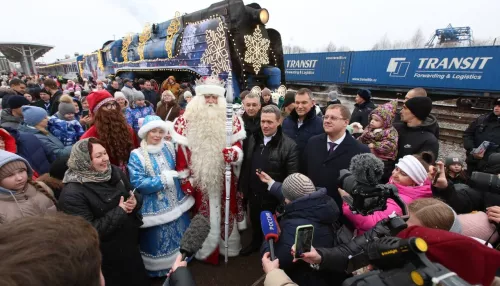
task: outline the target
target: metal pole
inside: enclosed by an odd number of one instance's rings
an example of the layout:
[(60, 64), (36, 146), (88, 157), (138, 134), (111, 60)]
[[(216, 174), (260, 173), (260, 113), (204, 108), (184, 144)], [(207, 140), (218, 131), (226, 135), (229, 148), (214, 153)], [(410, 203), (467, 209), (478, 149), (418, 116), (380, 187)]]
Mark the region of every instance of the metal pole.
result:
[(35, 64), (33, 55), (33, 51), (31, 50), (31, 46), (29, 49), (30, 53), (30, 60), (32, 64), (33, 72), (34, 76), (35, 75), (37, 74), (37, 70)]
[[(226, 99), (227, 103), (226, 112), (226, 145), (228, 148), (232, 147), (231, 141), (232, 133), (233, 110), (232, 105), (233, 101), (233, 97), (232, 76), (231, 71), (229, 71), (226, 89)], [(226, 163), (225, 174), (226, 197), (225, 208), (225, 263), (228, 264), (228, 249), (229, 227), (230, 199), (231, 185), (231, 164)]]
[(24, 44), (22, 47), (22, 51), (23, 61), (25, 64), (26, 69), (25, 72), (28, 75), (32, 74), (31, 73), (29, 66), (29, 65), (25, 49)]

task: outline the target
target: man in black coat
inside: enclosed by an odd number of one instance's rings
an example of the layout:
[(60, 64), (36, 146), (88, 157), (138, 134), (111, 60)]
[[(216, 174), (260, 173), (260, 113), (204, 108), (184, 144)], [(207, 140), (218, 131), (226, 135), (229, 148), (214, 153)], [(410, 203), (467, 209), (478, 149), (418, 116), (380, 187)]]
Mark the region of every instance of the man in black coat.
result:
[(436, 159), (439, 153), (439, 143), (434, 133), (434, 127), (437, 123), (435, 117), (429, 117), (432, 107), (432, 100), (427, 97), (415, 97), (406, 101), (401, 112), (401, 118), (404, 124), (395, 126), (398, 132), (399, 137), (398, 146), (398, 154), (397, 159), (404, 157), (406, 155), (418, 154), (424, 151), (432, 151)]
[(113, 96), (114, 96), (115, 92), (120, 91), (120, 86), (118, 82), (119, 81), (113, 80), (106, 88), (107, 91)]
[[(239, 253), (242, 255), (248, 255), (258, 250), (262, 242), (263, 236), (260, 225), (260, 213), (265, 210), (273, 212), (281, 202), (268, 192), (268, 185), (260, 181), (256, 173), (258, 169), (272, 176), (275, 180), (282, 181), (289, 175), (299, 171), (299, 160), (297, 147), (294, 141), (283, 134), (279, 126), (281, 113), (278, 107), (274, 105), (268, 105), (262, 109), (261, 118), (261, 131), (252, 134), (247, 142), (247, 146), (240, 176), (239, 187), (245, 198), (249, 203), (250, 216), (253, 234), (252, 242)], [(244, 100), (248, 99), (249, 94)]]
[(326, 113), (323, 119), (323, 125), (325, 133), (312, 137), (309, 141), (304, 151), (304, 164), (301, 165), (302, 173), (307, 175), (313, 182), (316, 187), (326, 188), (328, 195), (334, 199), (341, 212), (342, 200), (338, 192), (338, 179), (340, 170), (349, 168), (352, 157), (362, 153), (370, 153), (370, 148), (354, 139), (346, 130), (349, 123), (350, 115), (349, 109), (343, 105), (331, 105), (326, 109)]
[(283, 122), (283, 132), (297, 144), (299, 151), (299, 155), (301, 155), (310, 138), (316, 135), (324, 133), (322, 118), (317, 116), (311, 90), (304, 88), (298, 91), (295, 96), (295, 108)]
[[(471, 123), (464, 133), (464, 147), (467, 151), (467, 171), (470, 175), (474, 171), (484, 172), (487, 165), (488, 159), (489, 156), (494, 153), (500, 152), (500, 99), (496, 99), (493, 111), (479, 117)], [(475, 148), (479, 147), (485, 140), (497, 145), (489, 148), (483, 152), (478, 154), (471, 154), (471, 151)]]
[(366, 89), (360, 89), (357, 93), (355, 100), (356, 103), (350, 119), (350, 124), (356, 122), (360, 123), (364, 129), (369, 123), (369, 115), (376, 107), (371, 100), (371, 92)]
[[(428, 96), (426, 90), (423, 88), (418, 87), (412, 89), (407, 92), (404, 99), (404, 103), (405, 103), (410, 99), (411, 99), (415, 97), (426, 97)], [(439, 126), (436, 117), (433, 115), (431, 113), (428, 117), (434, 122), (433, 124), (428, 127), (433, 130), (433, 132), (435, 136), (439, 139)], [(398, 110), (395, 117), (393, 121), (393, 125), (396, 129), (403, 127), (404, 123), (401, 119), (401, 110)]]
[(153, 89), (150, 81), (148, 80), (144, 82), (144, 85), (141, 91), (142, 91), (144, 95), (146, 100), (150, 102), (153, 106), (153, 108), (156, 112), (156, 108), (158, 100), (157, 97), (158, 97), (156, 92)]

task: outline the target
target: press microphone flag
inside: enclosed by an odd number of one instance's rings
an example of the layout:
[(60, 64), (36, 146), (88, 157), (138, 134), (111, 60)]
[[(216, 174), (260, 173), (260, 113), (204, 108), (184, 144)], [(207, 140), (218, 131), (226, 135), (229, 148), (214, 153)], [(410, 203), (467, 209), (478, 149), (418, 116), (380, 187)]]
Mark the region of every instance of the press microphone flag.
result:
[(274, 242), (277, 242), (279, 238), (280, 231), (279, 226), (275, 217), (271, 212), (267, 211), (262, 211), (260, 216), (261, 226), (262, 231), (264, 235), (266, 241), (268, 241), (270, 249), (271, 256), (271, 260), (275, 260), (274, 249)]

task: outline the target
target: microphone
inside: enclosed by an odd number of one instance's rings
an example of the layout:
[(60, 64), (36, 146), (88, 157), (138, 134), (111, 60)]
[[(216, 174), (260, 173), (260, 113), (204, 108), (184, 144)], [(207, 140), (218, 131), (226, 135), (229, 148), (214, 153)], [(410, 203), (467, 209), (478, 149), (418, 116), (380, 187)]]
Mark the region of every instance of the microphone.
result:
[(275, 217), (270, 211), (262, 211), (260, 217), (262, 232), (264, 233), (264, 237), (266, 241), (268, 241), (270, 249), (271, 259), (271, 260), (275, 260), (276, 258), (274, 252), (274, 242), (277, 242), (279, 238), (280, 231), (279, 226)]
[(182, 260), (186, 260), (186, 257), (190, 257), (196, 253), (200, 249), (201, 249), (204, 242), (208, 236), (210, 229), (210, 224), (207, 218), (201, 214), (197, 214), (191, 221), (189, 226), (182, 237), (180, 244), (180, 251), (182, 255)]

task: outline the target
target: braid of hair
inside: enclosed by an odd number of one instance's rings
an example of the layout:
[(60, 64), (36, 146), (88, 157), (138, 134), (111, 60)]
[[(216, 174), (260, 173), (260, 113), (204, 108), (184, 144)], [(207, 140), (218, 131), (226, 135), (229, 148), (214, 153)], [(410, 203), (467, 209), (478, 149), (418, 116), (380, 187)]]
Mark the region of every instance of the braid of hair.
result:
[(57, 205), (57, 201), (54, 196), (47, 191), (44, 187), (37, 182), (33, 181), (31, 179), (27, 182), (30, 184), (35, 187), (35, 189), (39, 192), (43, 194), (47, 197), (53, 202), (56, 207)]

